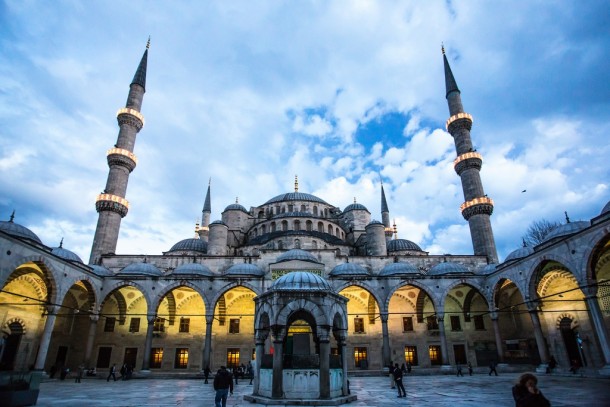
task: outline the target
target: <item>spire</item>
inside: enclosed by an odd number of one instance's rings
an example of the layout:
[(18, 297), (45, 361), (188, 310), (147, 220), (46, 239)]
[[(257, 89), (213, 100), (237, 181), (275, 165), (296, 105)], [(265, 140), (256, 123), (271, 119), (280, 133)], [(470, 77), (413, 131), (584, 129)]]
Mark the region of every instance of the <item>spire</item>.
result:
[(9, 222), (12, 223), (13, 223), (15, 215), (15, 210), (13, 210), (12, 214), (11, 214)]
[(141, 86), (145, 89), (146, 82), (147, 62), (148, 50), (150, 46), (150, 36), (147, 42), (146, 48), (131, 84), (136, 84)]
[(568, 215), (567, 211), (564, 211), (566, 222), (566, 223), (570, 223), (570, 219)]
[(295, 182), (294, 184), (295, 188), (295, 192), (298, 192), (298, 175), (295, 175)]
[(211, 182), (211, 178), (210, 178), (206, 194), (205, 199), (205, 200), (202, 212), (211, 212), (211, 203), (210, 196)]
[(394, 239), (398, 239), (397, 231), (397, 227), (395, 219), (393, 221), (393, 225)]
[(446, 85), (446, 97), (452, 92), (457, 91), (458, 93), (460, 92), (452, 72), (448, 61), (445, 52), (444, 46), (442, 46), (442, 50), (444, 63), (445, 81)]
[(62, 236), (59, 246), (59, 248), (62, 248), (63, 246), (63, 238)]
[(387, 212), (389, 213), (389, 211), (387, 203), (383, 186), (383, 183), (381, 183), (381, 211), (382, 213)]

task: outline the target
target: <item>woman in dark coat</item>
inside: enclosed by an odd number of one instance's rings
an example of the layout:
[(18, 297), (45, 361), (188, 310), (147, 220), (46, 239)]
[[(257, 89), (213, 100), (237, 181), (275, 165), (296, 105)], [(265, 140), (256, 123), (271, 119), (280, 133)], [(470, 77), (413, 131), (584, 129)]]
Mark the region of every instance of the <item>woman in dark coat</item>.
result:
[(551, 405), (549, 401), (544, 397), (542, 393), (537, 387), (537, 377), (531, 373), (525, 373), (520, 376), (518, 383), (513, 387), (512, 391), (516, 407), (550, 407)]

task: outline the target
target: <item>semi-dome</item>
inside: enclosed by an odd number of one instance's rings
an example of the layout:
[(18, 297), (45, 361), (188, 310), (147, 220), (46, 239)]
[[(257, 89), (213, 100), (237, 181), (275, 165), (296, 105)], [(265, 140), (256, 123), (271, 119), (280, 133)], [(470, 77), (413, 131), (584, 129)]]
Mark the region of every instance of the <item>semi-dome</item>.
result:
[(152, 264), (143, 262), (139, 262), (137, 263), (133, 263), (127, 266), (121, 270), (118, 274), (121, 275), (135, 275), (158, 276), (162, 276), (163, 272)]
[(203, 253), (207, 253), (207, 242), (201, 239), (194, 238), (185, 239), (180, 241), (174, 245), (172, 247), (168, 252), (183, 251), (194, 251)]
[(243, 212), (248, 213), (247, 209), (245, 207), (238, 203), (234, 203), (227, 206), (224, 210), (225, 211), (234, 210), (238, 210)]
[(259, 267), (253, 264), (247, 263), (240, 263), (232, 266), (227, 269), (223, 274), (226, 276), (245, 276), (260, 277), (265, 274), (263, 270)]
[(97, 265), (89, 265), (93, 270), (94, 273), (99, 276), (112, 276), (113, 274), (110, 270), (103, 266)]
[(419, 270), (413, 265), (409, 263), (403, 262), (396, 262), (387, 265), (383, 267), (379, 274), (380, 277), (401, 276), (417, 274), (421, 274)]
[(534, 252), (534, 248), (527, 246), (523, 246), (511, 252), (506, 258), (504, 262), (514, 261), (515, 260), (523, 258), (528, 256)]
[(42, 244), (42, 242), (37, 235), (27, 228), (23, 226), (13, 222), (14, 215), (11, 215), (10, 221), (0, 221), (0, 230), (3, 232), (15, 237), (22, 239), (30, 240), (40, 244)]
[(333, 268), (329, 274), (329, 276), (335, 277), (348, 276), (352, 277), (355, 276), (370, 276), (369, 271), (363, 267), (357, 264), (351, 263), (344, 263), (338, 265)]
[(437, 264), (428, 271), (427, 275), (432, 276), (437, 276), (449, 274), (465, 274), (470, 273), (466, 267), (460, 264), (452, 262), (445, 262)]
[(605, 214), (606, 213), (610, 212), (610, 200), (603, 208), (600, 214), (601, 215)]
[(359, 203), (353, 203), (349, 205), (344, 209), (344, 213), (350, 211), (357, 210), (361, 210), (369, 212), (367, 208), (363, 205)]
[(324, 291), (331, 291), (331, 286), (327, 281), (321, 277), (313, 273), (302, 271), (294, 271), (286, 274), (277, 279), (270, 288), (271, 290), (280, 291), (300, 291), (298, 292), (307, 291), (317, 292)]
[(70, 261), (81, 263), (83, 263), (82, 259), (75, 253), (62, 247), (61, 243), (60, 246), (55, 248), (51, 249), (52, 254), (53, 254), (63, 259)]
[(282, 262), (294, 260), (306, 261), (310, 262), (319, 263), (318, 259), (313, 255), (305, 250), (299, 249), (291, 249), (277, 257), (276, 261), (277, 263)]
[(569, 222), (565, 224), (560, 225), (552, 229), (544, 239), (543, 242), (547, 242), (555, 238), (563, 236), (567, 236), (578, 232), (590, 226), (590, 222), (586, 221), (577, 221), (575, 222)]
[(483, 275), (488, 275), (496, 271), (498, 265), (494, 263), (493, 263), (485, 265), (483, 268), (482, 268), (478, 270), (476, 274)]
[(411, 241), (404, 239), (392, 239), (387, 244), (387, 249), (388, 253), (402, 251), (422, 251), (422, 249), (415, 243)]
[(290, 193), (285, 193), (274, 197), (267, 201), (264, 205), (280, 202), (289, 201), (306, 201), (315, 202), (328, 205), (325, 201), (320, 198), (310, 194), (301, 192), (288, 192)]
[(196, 276), (211, 277), (215, 274), (206, 266), (198, 263), (187, 263), (179, 266), (172, 272), (172, 275), (189, 275)]

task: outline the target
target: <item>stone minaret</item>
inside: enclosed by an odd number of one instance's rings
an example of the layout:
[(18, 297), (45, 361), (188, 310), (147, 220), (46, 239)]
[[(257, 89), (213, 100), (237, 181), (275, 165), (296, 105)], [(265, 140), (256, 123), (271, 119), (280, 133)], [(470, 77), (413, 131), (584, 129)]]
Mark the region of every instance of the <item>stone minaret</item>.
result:
[(211, 201), (210, 196), (211, 182), (211, 178), (208, 185), (208, 186), (202, 211), (202, 215), (201, 226), (198, 230), (199, 238), (207, 242), (209, 237), (209, 228), (211, 212)]
[(114, 147), (107, 151), (107, 160), (109, 167), (109, 172), (105, 189), (96, 199), (96, 209), (99, 215), (89, 263), (97, 264), (102, 255), (115, 252), (118, 238), (121, 220), (128, 213), (129, 203), (125, 198), (129, 175), (137, 165), (137, 159), (133, 152), (137, 134), (144, 125), (144, 117), (140, 112), (145, 91), (148, 51), (150, 43), (150, 38), (131, 84), (125, 108), (121, 108), (117, 113), (118, 124), (120, 129), (117, 141)]
[(454, 162), (454, 167), (461, 180), (465, 202), (461, 206), (462, 215), (468, 221), (475, 255), (485, 255), (490, 263), (498, 263), (496, 247), (489, 216), (493, 213), (493, 200), (487, 197), (484, 191), (479, 173), (482, 165), (482, 156), (473, 147), (470, 134), (473, 120), (471, 115), (464, 112), (460, 93), (450, 67), (443, 46), (442, 50), (444, 62), (446, 93), (450, 114), (446, 124), (447, 131), (453, 136), (456, 148), (457, 156)]
[(391, 240), (393, 232), (390, 222), (389, 210), (385, 195), (383, 184), (381, 181), (381, 210), (382, 222), (385, 228), (385, 232), (386, 240)]

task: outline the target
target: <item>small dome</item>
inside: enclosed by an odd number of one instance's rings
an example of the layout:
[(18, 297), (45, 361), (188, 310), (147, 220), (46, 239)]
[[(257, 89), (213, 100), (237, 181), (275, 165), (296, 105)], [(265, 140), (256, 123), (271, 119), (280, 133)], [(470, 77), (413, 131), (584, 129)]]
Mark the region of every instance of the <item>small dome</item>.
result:
[(498, 265), (493, 263), (489, 264), (478, 270), (476, 274), (483, 275), (488, 275), (494, 272), (496, 269)]
[(335, 266), (329, 274), (329, 276), (337, 277), (344, 276), (370, 276), (370, 273), (363, 267), (357, 264), (351, 263), (343, 263)]
[(361, 210), (369, 212), (367, 208), (363, 205), (359, 203), (354, 203), (349, 205), (344, 209), (344, 213), (345, 212), (356, 210)]
[(319, 263), (318, 259), (310, 253), (304, 250), (298, 249), (291, 249), (277, 257), (276, 261), (277, 263), (282, 262), (294, 260), (308, 261), (309, 262)]
[(162, 276), (164, 273), (151, 263), (138, 262), (140, 263), (133, 263), (127, 266), (121, 270), (118, 274), (121, 275), (135, 275), (158, 276)]
[(610, 212), (610, 200), (603, 208), (600, 214), (601, 215), (605, 214), (606, 213)]
[(548, 234), (544, 239), (543, 242), (547, 242), (553, 239), (558, 237), (571, 235), (580, 231), (590, 226), (590, 222), (586, 221), (578, 221), (574, 222), (571, 222), (564, 224), (558, 226), (551, 230)]
[(444, 262), (436, 265), (429, 270), (427, 274), (429, 276), (437, 276), (449, 274), (461, 274), (470, 273), (466, 267), (460, 264), (452, 262)]
[(324, 200), (313, 195), (307, 193), (297, 192), (291, 192), (289, 193), (281, 194), (267, 201), (264, 205), (266, 205), (278, 202), (289, 201), (306, 201), (315, 202), (328, 205)]
[(110, 270), (105, 267), (98, 265), (89, 265), (93, 270), (93, 272), (99, 276), (112, 276), (113, 274)]
[(331, 286), (325, 279), (313, 273), (301, 271), (297, 271), (293, 272), (290, 272), (277, 279), (270, 288), (271, 290), (284, 291), (313, 291), (317, 292), (324, 291), (331, 291)]
[(411, 241), (404, 239), (392, 239), (387, 244), (387, 249), (388, 253), (400, 251), (423, 251), (418, 245)]
[(81, 263), (83, 263), (82, 259), (79, 256), (73, 252), (64, 248), (63, 248), (61, 244), (60, 247), (52, 248), (51, 253), (63, 259), (70, 261)]
[(210, 277), (214, 275), (212, 271), (206, 266), (201, 264), (195, 263), (187, 263), (179, 266), (172, 272), (172, 275), (190, 275), (199, 276)]
[(245, 207), (238, 203), (233, 203), (235, 204), (231, 204), (226, 207), (223, 212), (225, 211), (234, 210), (242, 211), (243, 212), (248, 213), (248, 212)]
[(418, 274), (422, 273), (413, 265), (409, 263), (403, 262), (397, 262), (393, 263), (387, 265), (383, 267), (379, 274), (380, 277), (400, 276)]
[(182, 240), (174, 245), (172, 247), (168, 252), (181, 251), (194, 251), (202, 253), (207, 253), (207, 242), (201, 239), (192, 238)]
[(247, 276), (260, 277), (265, 275), (264, 271), (259, 267), (253, 264), (247, 263), (240, 263), (232, 266), (227, 269), (222, 275), (229, 276)]
[(519, 247), (521, 248), (515, 250), (508, 255), (504, 261), (505, 262), (513, 261), (519, 259), (523, 258), (528, 256), (534, 252), (534, 249), (530, 247), (526, 246), (522, 247)]
[(379, 225), (383, 226), (385, 225), (381, 222), (377, 220), (372, 220), (366, 227), (374, 225)]
[(221, 225), (228, 226), (221, 220), (216, 220), (212, 222), (211, 221), (210, 226), (213, 225)]
[(42, 242), (37, 235), (27, 228), (23, 226), (13, 222), (13, 215), (11, 215), (10, 221), (0, 221), (0, 230), (5, 233), (17, 238), (30, 240), (40, 244), (42, 244)]

